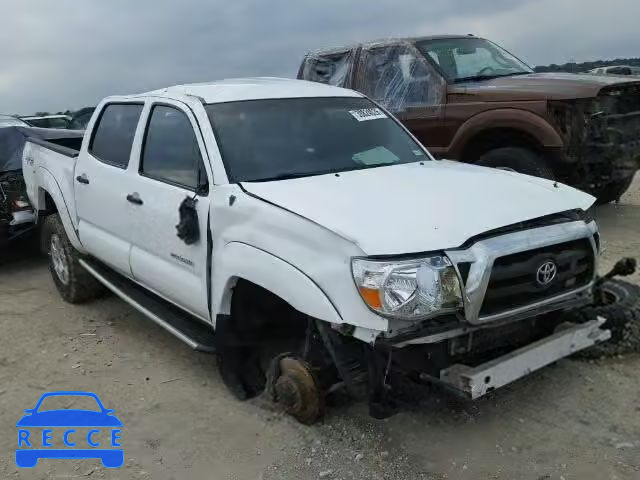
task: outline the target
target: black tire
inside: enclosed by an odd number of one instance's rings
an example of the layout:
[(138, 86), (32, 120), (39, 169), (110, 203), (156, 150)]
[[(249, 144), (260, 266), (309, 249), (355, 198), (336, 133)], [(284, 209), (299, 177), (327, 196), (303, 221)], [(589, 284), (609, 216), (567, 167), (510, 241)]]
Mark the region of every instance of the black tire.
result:
[(517, 147), (504, 147), (492, 150), (482, 155), (475, 165), (497, 168), (509, 169), (520, 173), (552, 180), (556, 179), (552, 169), (542, 157), (537, 153), (529, 149)]
[(583, 323), (600, 316), (606, 319), (605, 328), (610, 330), (612, 335), (611, 339), (588, 349), (577, 353), (577, 357), (590, 359), (620, 355), (640, 351), (640, 287), (622, 280), (609, 280), (602, 285), (604, 296), (607, 300), (605, 304), (599, 305), (593, 305), (577, 311), (570, 314), (570, 321)]
[(633, 181), (633, 175), (631, 177), (611, 183), (605, 186), (590, 192), (591, 194), (597, 198), (597, 204), (605, 204), (618, 201), (623, 194), (627, 191)]
[(49, 259), (49, 268), (54, 282), (58, 291), (64, 300), (73, 304), (86, 302), (99, 297), (105, 292), (105, 288), (80, 265), (79, 260), (82, 256), (71, 244), (66, 234), (64, 227), (58, 214), (47, 216), (42, 227), (42, 237)]

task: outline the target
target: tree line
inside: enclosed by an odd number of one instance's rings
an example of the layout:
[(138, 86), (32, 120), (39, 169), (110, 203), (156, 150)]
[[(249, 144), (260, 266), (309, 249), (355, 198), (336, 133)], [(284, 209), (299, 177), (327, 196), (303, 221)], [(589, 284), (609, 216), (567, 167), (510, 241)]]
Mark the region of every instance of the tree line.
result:
[(599, 60), (579, 63), (571, 62), (559, 65), (557, 64), (552, 64), (544, 66), (537, 66), (533, 69), (537, 72), (564, 72), (575, 73), (586, 72), (593, 69), (602, 67), (619, 65), (632, 66), (636, 66), (640, 67), (640, 58), (619, 58), (611, 60)]

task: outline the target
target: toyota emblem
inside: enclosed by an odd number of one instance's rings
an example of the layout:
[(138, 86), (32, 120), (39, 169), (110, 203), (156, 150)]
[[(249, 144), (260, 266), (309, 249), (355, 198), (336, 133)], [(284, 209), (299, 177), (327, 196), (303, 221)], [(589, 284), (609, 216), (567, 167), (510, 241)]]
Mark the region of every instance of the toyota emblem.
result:
[(545, 262), (538, 268), (536, 276), (537, 283), (541, 286), (546, 286), (550, 284), (556, 277), (557, 273), (557, 266), (555, 262), (550, 260)]

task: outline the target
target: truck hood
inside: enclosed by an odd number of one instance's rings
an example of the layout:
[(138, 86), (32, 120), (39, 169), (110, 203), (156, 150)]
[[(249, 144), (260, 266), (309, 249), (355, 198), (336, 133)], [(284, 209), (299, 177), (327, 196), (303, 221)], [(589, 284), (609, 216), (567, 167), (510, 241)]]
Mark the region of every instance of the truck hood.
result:
[(537, 73), (504, 77), (478, 82), (469, 82), (452, 85), (449, 90), (449, 94), (460, 95), (460, 100), (464, 101), (464, 97), (468, 95), (467, 101), (511, 101), (544, 100), (548, 99), (557, 100), (596, 97), (602, 88), (614, 85), (622, 85), (636, 83), (640, 84), (640, 80), (608, 76), (588, 74), (560, 73)]
[(288, 180), (265, 182), (246, 182), (241, 185), (249, 193), (310, 220), (357, 244), (368, 255), (385, 255), (415, 253), (459, 247), (470, 238), (488, 231), (552, 214), (574, 209), (588, 209), (596, 199), (583, 192), (551, 181), (507, 171), (467, 165), (449, 161), (427, 161), (422, 165), (415, 163)]

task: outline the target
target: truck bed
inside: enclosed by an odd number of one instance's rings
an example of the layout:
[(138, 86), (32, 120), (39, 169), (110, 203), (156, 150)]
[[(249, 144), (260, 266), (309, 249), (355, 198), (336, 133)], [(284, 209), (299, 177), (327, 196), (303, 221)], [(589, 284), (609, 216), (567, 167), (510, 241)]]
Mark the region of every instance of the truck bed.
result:
[(53, 138), (45, 138), (33, 136), (28, 137), (27, 141), (52, 150), (65, 156), (74, 158), (78, 156), (81, 147), (83, 136), (83, 132), (80, 131), (75, 135)]
[(31, 203), (38, 211), (47, 211), (47, 200), (38, 187), (44, 187), (51, 197), (52, 201), (57, 205), (66, 207), (60, 213), (62, 220), (73, 231), (76, 216), (74, 198), (74, 173), (76, 160), (79, 154), (84, 134), (82, 131), (63, 131), (53, 132), (49, 130), (44, 134), (40, 134), (43, 129), (28, 129), (36, 134), (29, 136), (25, 144), (22, 156), (22, 164), (27, 193)]

